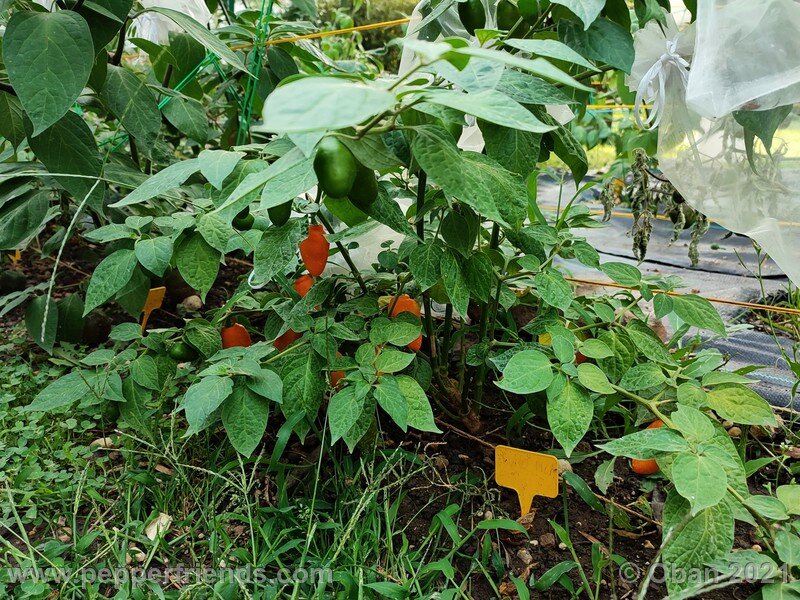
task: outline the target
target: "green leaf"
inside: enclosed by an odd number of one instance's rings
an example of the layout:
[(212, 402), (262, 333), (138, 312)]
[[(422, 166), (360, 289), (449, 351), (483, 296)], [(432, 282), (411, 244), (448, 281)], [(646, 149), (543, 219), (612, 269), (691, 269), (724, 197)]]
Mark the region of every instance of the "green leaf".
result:
[(151, 393), (136, 385), (131, 378), (126, 378), (122, 384), (123, 397), (126, 401), (119, 406), (121, 416), (126, 426), (130, 429), (136, 430), (137, 435), (151, 436), (152, 415), (154, 411), (148, 410), (147, 404), (151, 397)]
[(400, 375), (395, 377), (398, 386), (408, 405), (408, 425), (418, 430), (436, 433), (441, 433), (435, 422), (431, 406), (427, 396), (422, 388), (414, 378), (406, 375)]
[(615, 456), (622, 456), (637, 459), (649, 459), (659, 457), (666, 453), (679, 452), (685, 452), (689, 450), (689, 446), (685, 440), (674, 432), (665, 428), (645, 429), (597, 446), (599, 448)]
[(82, 297), (77, 293), (73, 293), (61, 299), (57, 302), (58, 314), (58, 320), (56, 338), (57, 340), (75, 344), (79, 344), (83, 338), (85, 323), (83, 316), (84, 305)]
[(402, 314), (391, 320), (385, 317), (376, 319), (372, 322), (370, 333), (370, 341), (375, 344), (390, 343), (397, 346), (405, 346), (414, 340), (420, 335), (421, 325), (419, 318), (408, 314)]
[(108, 206), (111, 207), (122, 207), (141, 203), (165, 193), (183, 184), (190, 176), (199, 171), (201, 165), (198, 159), (188, 159), (173, 164), (153, 175), (126, 197)]
[(601, 463), (596, 470), (594, 478), (596, 485), (602, 494), (606, 494), (610, 485), (613, 483), (614, 477), (614, 469), (616, 458), (612, 458)]
[(605, 0), (552, 0), (553, 3), (562, 5), (566, 7), (576, 15), (584, 24), (584, 29), (589, 29), (590, 25), (598, 18), (605, 4)]
[(308, 418), (315, 418), (328, 385), (326, 379), (321, 373), (325, 365), (322, 359), (314, 352), (308, 352), (297, 356), (288, 362), (282, 374), (283, 384), (283, 402), (281, 406), (283, 413), (288, 417), (298, 411), (302, 411)]
[(761, 140), (768, 154), (771, 154), (771, 148), (774, 136), (776, 132), (792, 111), (792, 105), (786, 105), (763, 111), (733, 111), (735, 121), (744, 128), (746, 149), (748, 158), (753, 166), (753, 143), (755, 136)]
[(393, 170), (397, 169), (401, 164), (398, 158), (387, 146), (382, 137), (378, 134), (367, 134), (359, 140), (354, 140), (350, 138), (340, 138), (343, 144), (348, 147), (359, 162), (369, 169), (382, 171)]
[(672, 308), (677, 316), (690, 325), (703, 329), (709, 330), (724, 336), (726, 335), (725, 325), (719, 314), (709, 301), (699, 296), (690, 294), (671, 297)]
[(295, 256), (302, 234), (300, 220), (290, 220), (281, 227), (270, 227), (263, 235), (254, 253), (254, 279), (259, 283), (271, 281), (274, 276), (284, 270)]
[(233, 171), (244, 156), (245, 152), (238, 152), (222, 150), (202, 150), (198, 156), (198, 160), (200, 164), (200, 172), (213, 186), (219, 190), (223, 190), (223, 184), (226, 179)]
[(639, 351), (652, 361), (670, 365), (675, 364), (675, 361), (663, 343), (651, 329), (645, 324), (637, 320), (633, 320), (627, 326), (625, 331), (630, 339)]
[(626, 390), (634, 392), (647, 389), (658, 386), (666, 382), (666, 377), (661, 369), (658, 365), (651, 363), (644, 363), (633, 367), (624, 374), (619, 385)]
[(522, 104), (537, 105), (560, 104), (571, 104), (576, 102), (558, 88), (541, 79), (513, 69), (505, 69), (497, 85), (496, 89)]
[(25, 114), (19, 99), (15, 96), (4, 91), (0, 91), (0, 136), (10, 141), (15, 149), (26, 139), (25, 122)]
[(605, 331), (597, 338), (609, 347), (613, 353), (613, 357), (597, 359), (597, 364), (604, 372), (612, 382), (618, 382), (632, 365), (634, 361), (635, 349), (632, 343), (626, 338), (611, 331)]
[(796, 566), (800, 564), (800, 537), (784, 529), (777, 532), (775, 536), (775, 549), (781, 561), (788, 565)]
[(472, 252), (463, 266), (463, 272), (470, 294), (483, 302), (488, 302), (490, 295), (496, 286), (496, 278), (491, 260), (485, 252)]
[(331, 443), (334, 443), (341, 438), (356, 424), (364, 410), (366, 394), (369, 388), (359, 392), (355, 385), (349, 385), (331, 397), (328, 406), (328, 423), (331, 434)]
[(205, 107), (196, 99), (181, 95), (172, 97), (162, 110), (165, 117), (174, 127), (191, 139), (202, 144), (209, 139), (209, 126)]
[(469, 303), (469, 291), (466, 280), (461, 268), (459, 259), (454, 255), (453, 250), (448, 250), (442, 257), (441, 267), (442, 277), (445, 289), (456, 313), (466, 317)]
[(26, 412), (38, 411), (44, 412), (71, 405), (89, 396), (94, 395), (93, 386), (97, 381), (93, 371), (75, 369), (69, 373), (55, 380), (37, 394), (33, 401), (22, 410)]
[[(681, 590), (696, 584), (696, 579), (685, 575), (695, 569), (701, 569), (708, 563), (728, 554), (732, 548), (734, 536), (734, 519), (729, 505), (723, 502), (702, 511), (693, 517), (689, 516), (689, 502), (674, 491), (670, 491), (664, 507), (664, 518), (663, 537), (669, 537), (669, 542), (664, 549), (662, 559), (670, 567), (667, 571), (669, 596), (676, 595)], [(689, 520), (679, 529), (674, 529), (687, 518)]]
[(98, 207), (103, 197), (105, 185), (102, 181), (97, 183), (102, 171), (102, 163), (93, 133), (83, 119), (76, 113), (69, 111), (59, 121), (35, 137), (28, 138), (31, 149), (50, 172), (79, 175), (84, 177), (55, 177), (56, 181), (80, 203), (91, 191), (90, 206)]
[(212, 356), (222, 349), (221, 337), (217, 328), (204, 319), (196, 318), (188, 321), (185, 326), (184, 331), (184, 335), (185, 341), (198, 351), (203, 357), (208, 358)]
[(553, 380), (553, 371), (549, 358), (543, 353), (537, 350), (524, 350), (513, 355), (503, 371), (503, 378), (496, 382), (497, 386), (509, 392), (519, 394), (528, 394), (545, 390)]
[(585, 91), (592, 91), (591, 88), (581, 83), (545, 59), (541, 58), (530, 59), (521, 57), (517, 54), (512, 54), (508, 52), (472, 46), (465, 46), (451, 50), (452, 54), (468, 56), (497, 61), (508, 66), (530, 72), (535, 75), (549, 79), (566, 86)]
[(708, 406), (714, 410), (721, 418), (741, 424), (768, 426), (774, 426), (776, 422), (772, 408), (760, 395), (748, 387), (737, 384), (730, 384), (719, 386), (707, 393)]
[(340, 129), (358, 125), (370, 118), (392, 108), (396, 102), (394, 94), (376, 85), (370, 85), (353, 80), (334, 77), (314, 76), (294, 80), (278, 87), (268, 96), (263, 108), (263, 130), (282, 133)]
[(380, 407), (389, 415), (402, 431), (407, 431), (408, 425), (408, 404), (395, 378), (393, 377), (381, 377), (378, 384), (374, 390), (374, 395)]
[(484, 138), (487, 155), (495, 160), (507, 170), (525, 178), (536, 169), (537, 161), (542, 137), (541, 134), (524, 131), (502, 126), (487, 122), (481, 121), (479, 125)]
[(379, 355), (376, 360), (375, 367), (378, 372), (385, 373), (393, 373), (404, 370), (416, 357), (412, 354), (390, 349), (384, 349)]
[(589, 338), (581, 343), (580, 348), (581, 353), (588, 358), (599, 359), (610, 358), (614, 356), (613, 350), (604, 342), (595, 338)]
[(439, 89), (429, 89), (424, 94), (424, 100), (454, 109), (501, 126), (522, 131), (541, 133), (552, 131), (555, 127), (542, 122), (523, 106), (497, 90), (486, 90), (476, 93), (464, 93), (460, 91)]
[(696, 444), (708, 441), (714, 436), (715, 432), (714, 426), (707, 415), (693, 407), (681, 404), (677, 408), (670, 416), (670, 418), (677, 429), (688, 441)]
[(249, 458), (260, 442), (266, 430), (269, 413), (269, 406), (268, 402), (242, 385), (237, 385), (231, 394), (222, 405), (222, 422), (232, 446), (241, 454)]
[(723, 468), (711, 457), (689, 453), (681, 453), (676, 457), (671, 466), (671, 477), (677, 491), (690, 502), (691, 512), (693, 516), (702, 510), (717, 505), (727, 493), (727, 477)]
[(190, 286), (198, 291), (204, 302), (208, 292), (215, 282), (219, 269), (220, 252), (208, 244), (200, 233), (194, 233), (182, 242), (177, 251), (176, 262), (179, 273)]
[(595, 70), (595, 68), (588, 60), (568, 46), (559, 41), (548, 39), (520, 39), (512, 38), (504, 41), (506, 45), (529, 53), (533, 55), (544, 56), (558, 60), (570, 62), (587, 68)]
[(263, 397), (274, 402), (281, 403), (283, 398), (283, 383), (279, 375), (273, 371), (261, 367), (255, 374), (246, 377), (246, 385), (250, 390)]
[(181, 406), (185, 412), (189, 427), (186, 436), (191, 435), (201, 431), (209, 425), (208, 420), (216, 410), (231, 394), (233, 390), (233, 381), (228, 377), (208, 376), (193, 384), (187, 389)]
[(477, 153), (459, 151), (454, 144), (452, 139), (444, 129), (434, 126), (421, 126), (414, 129), (415, 134), (412, 144), (412, 150), (415, 158), (433, 181), (442, 186), (446, 193), (455, 196), (472, 207), (479, 213), (496, 222), (515, 226), (525, 218), (527, 209), (527, 194), (521, 178), (504, 169), (492, 159)]
[(136, 255), (133, 250), (125, 249), (120, 249), (108, 256), (98, 264), (93, 273), (87, 289), (84, 312), (84, 316), (108, 300), (123, 288), (130, 280), (137, 263)]
[(559, 36), (564, 43), (578, 53), (590, 59), (602, 62), (630, 74), (634, 59), (634, 52), (633, 39), (629, 31), (611, 20), (602, 18), (593, 22), (589, 28), (584, 30), (576, 23), (566, 20), (559, 21), (558, 28)]
[[(47, 352), (51, 352), (55, 343), (58, 326), (58, 309), (55, 302), (45, 296), (39, 296), (30, 302), (25, 313), (25, 322), (28, 333), (35, 343)], [(45, 319), (45, 310), (47, 314)]]
[(317, 178), (313, 166), (313, 158), (309, 157), (273, 175), (262, 190), (259, 209), (263, 210), (278, 206), (292, 200), (310, 189), (317, 184)]
[(578, 375), (578, 379), (581, 384), (588, 389), (594, 392), (602, 394), (613, 394), (615, 391), (609, 382), (607, 377), (599, 367), (591, 363), (583, 363), (577, 366)]
[(70, 10), (60, 10), (53, 12), (16, 11), (9, 20), (3, 39), (3, 55), (9, 79), (23, 107), (33, 123), (33, 136), (37, 135), (58, 121), (70, 108), (86, 86), (94, 61), (94, 51), (89, 26), (81, 16)]
[(136, 257), (141, 265), (159, 277), (163, 276), (166, 269), (169, 265), (173, 252), (173, 242), (171, 238), (164, 236), (139, 239), (135, 244), (134, 249)]
[(149, 152), (155, 143), (160, 131), (161, 119), (156, 99), (145, 82), (128, 69), (110, 64), (101, 96), (103, 102), (141, 146)]
[(36, 234), (45, 222), (50, 204), (50, 194), (46, 191), (36, 191), (24, 194), (18, 198), (3, 205), (0, 209), (0, 249), (13, 249)]
[(144, 11), (155, 12), (165, 16), (170, 19), (209, 51), (240, 71), (247, 73), (248, 69), (239, 57), (226, 45), (209, 31), (201, 24), (194, 19), (183, 13), (167, 8), (153, 6), (146, 9)]
[(157, 391), (161, 389), (162, 383), (159, 378), (158, 368), (153, 357), (149, 355), (141, 355), (130, 364), (130, 374), (132, 379), (140, 386), (144, 388)]
[(635, 267), (626, 263), (614, 262), (608, 262), (600, 266), (601, 271), (610, 277), (614, 281), (622, 285), (634, 287), (638, 286), (641, 282), (641, 272)]
[[(87, 0), (76, 10), (87, 22), (90, 28), (94, 47), (96, 53), (101, 53), (105, 47), (115, 36), (123, 26), (124, 21), (132, 7), (132, 0), (101, 0), (97, 1)], [(107, 61), (106, 54), (100, 54), (103, 61)]]
[(800, 485), (794, 484), (790, 485), (782, 485), (776, 488), (776, 494), (779, 500), (786, 506), (789, 513), (793, 515), (800, 515)]
[(444, 253), (442, 246), (434, 242), (416, 245), (409, 258), (409, 268), (417, 283), (423, 291), (428, 289), (437, 283), (441, 276), (441, 269)]
[(548, 269), (537, 274), (534, 278), (534, 284), (543, 301), (547, 304), (563, 310), (567, 310), (571, 306), (573, 298), (572, 288), (560, 273), (554, 269)]
[(547, 399), (547, 417), (552, 433), (564, 450), (568, 458), (576, 446), (587, 432), (593, 416), (594, 406), (592, 401), (582, 388), (576, 385), (569, 379), (562, 378), (563, 383), (554, 386), (561, 389), (556, 393), (548, 390)]
[(224, 254), (230, 239), (236, 235), (231, 226), (222, 219), (213, 213), (205, 213), (196, 218), (196, 226), (197, 230), (211, 247)]
[(785, 505), (780, 499), (771, 496), (763, 495), (753, 495), (746, 498), (744, 504), (754, 510), (767, 519), (774, 521), (784, 521), (790, 518)]

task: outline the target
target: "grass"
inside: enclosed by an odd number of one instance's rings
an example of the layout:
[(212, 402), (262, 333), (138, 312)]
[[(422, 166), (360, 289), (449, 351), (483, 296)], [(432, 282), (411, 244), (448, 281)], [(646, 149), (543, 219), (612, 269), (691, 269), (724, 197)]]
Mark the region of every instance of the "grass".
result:
[[(228, 446), (210, 435), (183, 439), (172, 417), (160, 415), (149, 438), (142, 432), (117, 432), (103, 414), (67, 412), (44, 415), (19, 411), (61, 368), (25, 352), (24, 333), (15, 329), (10, 342), (0, 348), (0, 529), (0, 598), (105, 598), (116, 592), (115, 598), (328, 598), (337, 589), (340, 597), (390, 597), (405, 588), (416, 598), (449, 589), (442, 597), (468, 597), (476, 575), (496, 590), (495, 575), (490, 575), (491, 552), (483, 563), (473, 561), (476, 516), (499, 509), (492, 503), (497, 494), (486, 479), (464, 474), (448, 476), (423, 455), (423, 449), (397, 449), (357, 455), (292, 442), (272, 470), (269, 455), (242, 462)], [(219, 569), (217, 582), (190, 572), (177, 582), (125, 581), (131, 568), (160, 574), (182, 566)], [(69, 576), (59, 581), (26, 581), (19, 586), (11, 580), (26, 568), (61, 570)], [(121, 578), (109, 585), (85, 580), (102, 569)], [(454, 563), (462, 558), (474, 566), (458, 579)], [(249, 581), (241, 570), (249, 568), (251, 578), (278, 579), (267, 584)], [(295, 573), (316, 581), (292, 581)], [(96, 442), (111, 437), (110, 448)], [(156, 536), (156, 522), (166, 524)]]

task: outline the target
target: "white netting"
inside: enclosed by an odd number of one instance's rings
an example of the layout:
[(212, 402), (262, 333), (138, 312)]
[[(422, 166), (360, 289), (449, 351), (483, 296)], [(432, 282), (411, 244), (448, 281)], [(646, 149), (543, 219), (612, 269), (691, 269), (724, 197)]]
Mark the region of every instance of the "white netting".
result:
[(692, 73), (687, 92), (687, 104), (697, 113), (710, 118), (721, 118), (738, 109), (765, 110), (800, 101), (800, 4), (795, 0), (698, 0), (697, 49), (692, 65)]
[[(665, 175), (690, 205), (731, 231), (746, 235), (760, 244), (795, 283), (800, 283), (800, 199), (796, 191), (800, 188), (800, 115), (796, 109), (786, 108), (787, 116), (777, 128), (770, 153), (758, 139), (754, 144), (751, 162), (748, 158), (744, 129), (731, 112), (712, 118), (700, 114), (687, 104), (686, 89), (698, 89), (697, 78), (704, 78), (705, 71), (696, 67), (709, 54), (718, 53), (718, 66), (728, 78), (742, 55), (751, 54), (753, 59), (769, 64), (775, 48), (767, 52), (760, 42), (750, 48), (741, 37), (735, 56), (727, 55), (714, 47), (703, 47), (703, 35), (698, 28), (696, 49), (692, 58), (695, 35), (693, 26), (680, 31), (672, 20), (664, 30), (653, 21), (635, 35), (636, 63), (627, 84), (639, 91), (639, 99), (653, 99), (659, 108), (659, 165)], [(708, 106), (729, 106), (733, 96), (741, 86), (739, 80), (729, 80), (730, 87), (709, 87)], [(772, 89), (760, 87), (757, 98), (777, 98), (794, 86), (787, 70), (785, 80), (776, 79)], [(768, 114), (752, 111), (738, 117), (761, 119)], [(743, 3), (709, 0), (704, 7), (706, 11), (715, 1), (718, 6)], [(681, 60), (689, 64), (687, 80)], [(797, 43), (793, 40), (785, 43), (790, 47)], [(794, 61), (800, 64), (800, 53)]]

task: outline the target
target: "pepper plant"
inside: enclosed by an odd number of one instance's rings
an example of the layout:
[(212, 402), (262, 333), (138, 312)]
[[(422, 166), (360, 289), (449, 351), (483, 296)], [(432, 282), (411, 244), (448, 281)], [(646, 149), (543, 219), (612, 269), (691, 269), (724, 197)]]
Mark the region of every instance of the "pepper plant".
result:
[[(222, 426), (235, 451), (250, 457), (262, 442), (270, 414), (281, 414), (288, 432), (355, 447), (377, 445), (390, 422), (400, 430), (438, 432), (437, 417), (456, 419), (478, 432), (482, 408), (504, 394), (514, 408), (513, 425), (544, 419), (566, 458), (588, 435), (605, 442), (611, 421), (629, 434), (598, 446), (615, 457), (655, 461), (672, 486), (666, 503), (663, 558), (683, 569), (725, 559), (732, 547), (735, 520), (760, 526), (777, 560), (794, 565), (797, 533), (771, 525), (789, 513), (781, 499), (750, 496), (741, 457), (714, 416), (746, 426), (774, 425), (773, 412), (742, 374), (723, 371), (724, 358), (703, 348), (693, 328), (724, 337), (726, 327), (710, 303), (696, 295), (675, 293), (681, 283), (673, 278), (645, 278), (634, 265), (605, 261), (579, 232), (601, 225), (578, 200), (588, 168), (585, 152), (553, 105), (580, 111), (588, 98), (591, 78), (602, 72), (629, 69), (633, 60), (630, 12), (625, 1), (508, 3), (498, 31), (477, 20), (469, 24), (480, 45), (457, 38), (438, 38), (437, 17), (450, 7), (464, 15), (467, 8), (446, 0), (426, 14), (403, 44), (413, 66), (398, 76), (353, 73), (306, 44), (283, 44), (246, 52), (231, 49), (265, 18), (213, 33), (175, 11), (154, 8), (184, 29), (164, 45), (131, 39), (149, 57), (150, 67), (141, 74), (120, 59), (132, 6), (118, 5), (113, 14), (81, 1), (50, 12), (13, 7), (2, 39), (8, 83), (0, 94), (5, 152), (1, 249), (16, 248), (47, 230), (58, 258), (73, 234), (101, 247), (104, 254), (82, 293), (54, 301), (54, 284), (18, 292), (14, 303), (35, 296), (28, 308), (28, 330), (41, 348), (58, 354), (61, 342), (79, 343), (83, 335), (67, 328), (114, 302), (137, 317), (150, 288), (163, 284), (207, 300), (223, 264), (243, 261), (253, 269), (218, 307), (187, 313), (183, 325), (142, 332), (134, 322), (115, 326), (109, 347), (90, 354), (39, 394), (27, 410), (41, 411), (115, 403), (123, 424), (146, 434), (156, 411), (173, 411), (184, 420), (187, 437)], [(575, 195), (553, 213), (538, 203), (537, 176), (552, 152), (568, 165), (577, 183)], [(612, 295), (578, 296), (563, 272), (571, 260), (593, 268), (629, 290)], [(381, 225), (392, 237), (372, 259), (374, 269), (360, 268), (352, 256), (360, 241)], [(670, 339), (660, 339), (639, 306), (651, 300), (656, 316), (678, 324)], [(483, 137), (483, 152), (464, 150), (457, 143), (467, 125)], [(657, 3), (636, 1), (638, 24), (662, 16)], [(270, 29), (268, 42), (299, 29), (283, 23)], [(263, 118), (255, 123), (240, 118), (253, 110), (255, 97)], [(657, 417), (666, 426), (636, 431)], [(671, 592), (688, 587), (671, 579)], [(198, 76), (198, 65), (217, 67)]]

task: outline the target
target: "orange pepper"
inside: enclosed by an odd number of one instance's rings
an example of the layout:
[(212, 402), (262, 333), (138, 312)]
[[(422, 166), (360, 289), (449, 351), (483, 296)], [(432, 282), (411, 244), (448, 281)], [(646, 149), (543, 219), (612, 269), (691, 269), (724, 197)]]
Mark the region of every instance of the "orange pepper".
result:
[(280, 336), (273, 342), (273, 346), (279, 351), (282, 351), (295, 341), (301, 337), (302, 335), (292, 330), (288, 330)]
[(321, 275), (324, 270), (327, 263), (330, 245), (325, 236), (322, 225), (316, 224), (311, 224), (308, 229), (308, 236), (299, 244), (300, 254), (306, 268), (311, 275), (316, 277)]
[(300, 296), (301, 298), (305, 297), (313, 285), (315, 281), (311, 275), (306, 274), (299, 277), (294, 281), (293, 286), (295, 290)]
[[(644, 476), (655, 474), (660, 470), (655, 459), (631, 459), (631, 468), (636, 474)], [(647, 429), (656, 429), (661, 427), (665, 424), (659, 418), (648, 425)]]
[(222, 344), (223, 348), (242, 347), (248, 347), (252, 345), (251, 337), (245, 327), (238, 323), (235, 323), (230, 326), (223, 328), (221, 332)]

